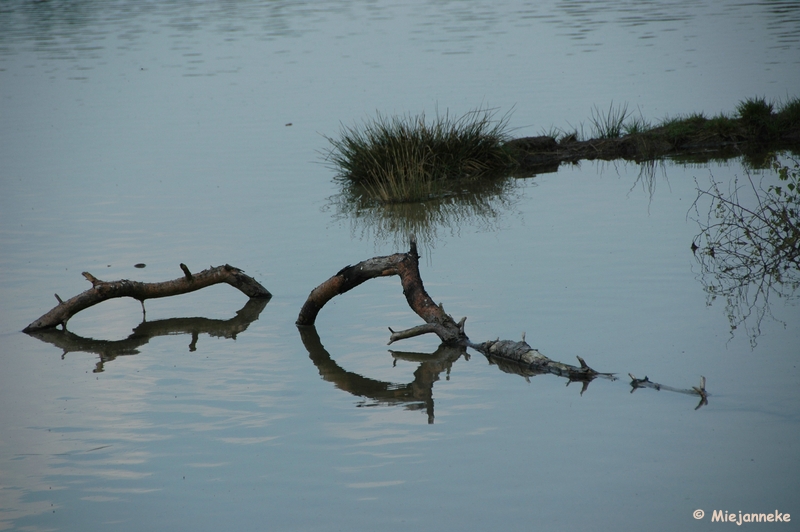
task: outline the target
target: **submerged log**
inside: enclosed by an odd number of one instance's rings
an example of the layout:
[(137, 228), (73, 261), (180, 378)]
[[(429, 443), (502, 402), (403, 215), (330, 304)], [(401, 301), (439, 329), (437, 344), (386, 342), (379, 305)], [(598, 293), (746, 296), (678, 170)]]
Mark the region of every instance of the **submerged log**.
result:
[(92, 288), (64, 302), (57, 294), (58, 305), (26, 327), (23, 332), (29, 332), (61, 326), (65, 328), (69, 319), (80, 311), (110, 299), (122, 297), (130, 297), (143, 303), (146, 299), (166, 297), (192, 292), (215, 284), (226, 283), (236, 288), (251, 298), (271, 298), (270, 292), (252, 278), (244, 274), (243, 271), (228, 264), (204, 270), (193, 275), (185, 265), (181, 264), (184, 276), (175, 280), (157, 283), (148, 283), (126, 280), (122, 280), (106, 282), (98, 279), (88, 272), (83, 272), (83, 276), (92, 283)]
[(708, 394), (705, 388), (706, 382), (706, 378), (702, 375), (699, 386), (688, 389), (681, 389), (673, 387), (650, 381), (646, 375), (643, 379), (638, 379), (633, 375), (629, 373), (628, 375), (632, 379), (630, 383), (631, 387), (631, 393), (640, 388), (650, 388), (659, 391), (668, 391), (691, 395), (696, 395), (700, 397), (700, 401), (694, 410), (696, 410), (708, 404)]
[[(523, 169), (537, 169), (541, 167), (557, 168), (561, 163), (576, 163), (583, 160), (605, 159), (603, 160), (624, 159), (637, 161), (650, 160), (665, 156), (671, 152), (671, 146), (657, 138), (646, 138), (642, 136), (630, 136), (618, 138), (600, 138), (581, 141), (572, 136), (563, 138), (559, 143), (552, 137), (538, 137), (515, 139), (507, 143), (515, 152), (518, 164)], [(549, 139), (550, 142), (541, 141), (542, 138)]]
[(530, 371), (534, 374), (543, 373), (549, 373), (568, 378), (572, 381), (590, 381), (599, 375), (613, 377), (613, 373), (601, 373), (588, 366), (582, 357), (577, 356), (580, 366), (566, 364), (552, 360), (527, 344), (523, 335), (522, 341), (501, 340), (489, 341), (479, 344), (471, 344), (472, 347), (491, 359), (498, 359), (512, 362), (522, 368)]

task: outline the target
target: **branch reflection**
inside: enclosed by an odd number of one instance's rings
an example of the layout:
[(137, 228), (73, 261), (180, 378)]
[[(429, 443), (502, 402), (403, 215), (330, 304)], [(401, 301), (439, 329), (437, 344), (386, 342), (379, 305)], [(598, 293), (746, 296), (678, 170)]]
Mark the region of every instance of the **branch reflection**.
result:
[[(718, 296), (724, 299), (732, 335), (739, 328), (743, 326), (749, 337), (751, 345), (755, 347), (764, 317), (771, 316), (770, 298), (775, 296), (786, 299), (795, 297), (800, 281), (800, 163), (794, 161), (792, 166), (784, 165), (774, 158), (770, 168), (759, 183), (755, 183), (750, 172), (746, 172), (747, 180), (742, 182), (735, 178), (725, 191), (722, 185), (712, 178), (709, 186), (702, 190), (698, 185), (698, 195), (693, 205), (701, 232), (695, 237), (691, 248), (702, 270), (701, 280), (708, 295), (709, 306)], [(764, 180), (769, 178), (774, 183), (765, 187)], [(701, 218), (699, 213), (707, 208), (707, 214)]]
[[(393, 383), (367, 378), (355, 373), (347, 371), (339, 366), (324, 347), (314, 326), (298, 326), (302, 342), (323, 379), (334, 384), (337, 388), (357, 396), (374, 400), (377, 404), (396, 405), (403, 405), (410, 410), (426, 410), (429, 425), (434, 423), (433, 384), (439, 380), (439, 375), (444, 371), (449, 379), (450, 370), (454, 362), (462, 356), (469, 359), (465, 348), (440, 346), (435, 352), (431, 354), (390, 351), (396, 362), (397, 359), (421, 363), (414, 373), (414, 380), (406, 384)], [(368, 406), (364, 403), (358, 406)]]
[(221, 320), (196, 317), (192, 318), (173, 318), (142, 323), (135, 328), (130, 336), (122, 340), (99, 340), (83, 337), (66, 330), (46, 329), (28, 332), (26, 334), (53, 345), (63, 350), (62, 359), (70, 352), (82, 352), (98, 354), (99, 359), (93, 372), (99, 373), (104, 371), (104, 365), (120, 356), (137, 355), (140, 348), (156, 337), (183, 334), (192, 335), (188, 351), (195, 352), (200, 334), (206, 333), (210, 336), (236, 340), (237, 335), (247, 329), (252, 322), (257, 320), (270, 299), (252, 298), (237, 312), (235, 317), (228, 320)]
[[(297, 326), (304, 346), (323, 379), (334, 384), (337, 388), (356, 396), (371, 399), (374, 403), (362, 402), (357, 406), (392, 405), (402, 405), (409, 410), (426, 410), (429, 425), (434, 423), (434, 410), (433, 387), (442, 372), (446, 372), (446, 380), (449, 380), (450, 371), (454, 363), (463, 356), (468, 361), (470, 357), (465, 347), (448, 347), (441, 344), (434, 354), (390, 351), (393, 359), (421, 363), (414, 373), (414, 380), (406, 384), (389, 382), (368, 378), (340, 367), (322, 344), (315, 326)], [(530, 378), (539, 375), (559, 375), (567, 380), (567, 386), (573, 382), (581, 382), (580, 396), (586, 391), (590, 383), (598, 377), (611, 382), (619, 380), (612, 374), (600, 373), (588, 378), (572, 378), (547, 369), (521, 365), (505, 359), (483, 354), (491, 366), (495, 366), (502, 372), (523, 377), (530, 383)], [(647, 378), (637, 379), (631, 375), (632, 391), (640, 387), (698, 396), (701, 400), (694, 410), (708, 404), (708, 394), (705, 389), (705, 377), (701, 379), (700, 387), (682, 389), (652, 382)]]

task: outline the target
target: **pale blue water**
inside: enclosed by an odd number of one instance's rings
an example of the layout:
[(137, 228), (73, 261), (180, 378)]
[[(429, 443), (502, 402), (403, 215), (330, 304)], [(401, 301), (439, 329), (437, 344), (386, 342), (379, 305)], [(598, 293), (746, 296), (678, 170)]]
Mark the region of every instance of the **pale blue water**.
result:
[[(800, 513), (798, 476), (800, 315), (796, 300), (775, 298), (751, 348), (752, 321), (731, 333), (724, 300), (708, 303), (699, 266), (689, 248), (699, 229), (690, 208), (698, 185), (745, 176), (740, 160), (689, 167), (666, 162), (647, 189), (635, 164), (589, 163), (514, 182), (488, 211), (454, 207), (424, 234), (422, 273), (427, 289), (456, 319), (468, 315), (467, 332), (474, 341), (522, 336), (553, 359), (573, 363), (577, 354), (598, 370), (619, 373), (620, 381), (597, 380), (580, 396), (580, 386), (552, 376), (525, 379), (499, 371), (478, 354), (442, 365), (433, 389), (433, 425), (422, 400), (400, 403), (353, 395), (330, 381), (346, 372), (401, 388), (411, 382), (423, 356), (390, 355), (387, 329), (417, 325), (395, 278), (373, 280), (324, 307), (316, 325), (321, 345), (312, 359), (293, 321), (310, 290), (349, 263), (404, 250), (403, 237), (363, 211), (358, 218), (336, 207), (338, 189), (320, 155), (341, 127), (381, 114), (464, 112), (482, 105), (513, 112), (510, 124), (519, 136), (586, 123), (593, 107), (625, 102), (650, 120), (694, 111), (729, 112), (745, 97), (787, 98), (800, 88), (799, 3), (595, 2), (319, 2), (310, 4), (271, 2), (5, 2), (0, 5), (0, 530), (360, 530), (593, 529), (708, 530), (712, 510)], [(57, 302), (87, 289), (82, 270), (104, 279), (168, 280), (180, 276), (179, 262), (196, 271), (226, 262), (244, 269), (275, 296), (235, 339), (206, 333), (157, 335), (98, 367), (100, 354), (63, 349), (18, 332)], [(148, 322), (188, 316), (230, 321), (247, 301), (239, 292), (226, 285), (147, 304)], [(97, 339), (122, 341), (142, 321), (139, 303), (119, 300), (87, 310), (69, 321), (72, 333)], [(627, 372), (682, 389), (708, 378), (709, 405), (697, 410), (695, 397), (647, 389), (629, 393)], [(431, 353), (438, 342), (425, 336), (391, 345), (396, 350)], [(792, 523), (749, 526), (791, 530)]]

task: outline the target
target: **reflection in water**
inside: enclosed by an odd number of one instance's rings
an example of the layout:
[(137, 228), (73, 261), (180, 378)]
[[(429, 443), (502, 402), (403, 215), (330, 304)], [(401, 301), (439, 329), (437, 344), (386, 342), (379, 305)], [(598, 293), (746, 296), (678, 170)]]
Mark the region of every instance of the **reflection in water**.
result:
[(79, 336), (66, 330), (46, 329), (32, 331), (27, 334), (49, 343), (63, 350), (62, 359), (70, 352), (96, 353), (100, 358), (93, 372), (99, 373), (104, 371), (104, 364), (114, 360), (119, 356), (134, 355), (139, 353), (138, 349), (155, 337), (182, 334), (190, 334), (192, 338), (188, 350), (195, 351), (199, 335), (204, 332), (210, 336), (236, 340), (237, 335), (247, 329), (259, 316), (269, 301), (268, 298), (252, 298), (236, 313), (236, 317), (226, 320), (199, 318), (174, 318), (140, 323), (128, 338), (116, 341), (91, 339)]
[(389, 243), (398, 248), (405, 248), (409, 234), (415, 234), (420, 245), (429, 249), (435, 247), (435, 242), (445, 231), (451, 235), (458, 235), (463, 227), (476, 226), (481, 230), (496, 230), (504, 214), (512, 210), (522, 196), (522, 183), (515, 178), (509, 178), (466, 182), (459, 189), (446, 196), (415, 203), (384, 204), (374, 200), (364, 189), (346, 181), (342, 182), (343, 193), (330, 197), (325, 209), (334, 212), (334, 220), (350, 220), (352, 235), (365, 239)]
[[(721, 189), (721, 184), (712, 179), (708, 189), (698, 189), (698, 196), (693, 205), (701, 232), (692, 244), (692, 249), (702, 269), (701, 280), (709, 297), (709, 305), (718, 297), (724, 298), (732, 335), (739, 326), (744, 326), (754, 348), (759, 335), (763, 318), (770, 314), (770, 297), (774, 295), (786, 299), (795, 297), (800, 281), (800, 164), (795, 160), (793, 167), (783, 166), (776, 160), (771, 164), (781, 183), (764, 188), (762, 183), (756, 184), (748, 171), (745, 184), (735, 179), (726, 192)], [(709, 200), (708, 212), (703, 219), (699, 217), (699, 202)]]
[[(439, 380), (439, 374), (445, 370), (448, 376), (453, 363), (463, 355), (468, 359), (465, 348), (440, 346), (433, 354), (411, 353), (392, 351), (392, 356), (396, 359), (418, 362), (422, 362), (414, 373), (414, 380), (406, 384), (398, 384), (375, 380), (345, 370), (336, 363), (324, 347), (314, 326), (298, 326), (302, 341), (312, 361), (318, 369), (322, 378), (335, 384), (338, 388), (354, 395), (371, 399), (378, 404), (396, 405), (403, 404), (409, 410), (426, 410), (429, 425), (434, 423), (433, 383)], [(365, 403), (359, 406), (367, 406)]]

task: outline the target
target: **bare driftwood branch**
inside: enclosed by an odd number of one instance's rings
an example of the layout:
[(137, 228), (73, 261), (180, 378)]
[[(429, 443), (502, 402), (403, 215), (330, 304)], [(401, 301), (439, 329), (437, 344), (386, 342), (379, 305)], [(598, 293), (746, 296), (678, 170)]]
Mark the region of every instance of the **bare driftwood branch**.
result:
[(632, 393), (639, 388), (651, 388), (657, 391), (668, 391), (691, 395), (696, 395), (700, 397), (700, 401), (694, 410), (696, 410), (703, 406), (708, 404), (708, 394), (705, 388), (706, 382), (706, 378), (702, 375), (699, 386), (694, 386), (690, 389), (681, 389), (653, 382), (646, 376), (642, 379), (638, 379), (633, 375), (629, 373), (629, 377), (632, 379), (630, 383)]
[[(377, 277), (397, 275), (401, 278), (404, 294), (410, 306), (426, 323), (400, 331), (389, 328), (391, 335), (388, 343), (434, 332), (441, 340), (443, 345), (463, 349), (470, 347), (480, 352), (504, 371), (521, 375), (526, 378), (540, 374), (552, 374), (567, 378), (569, 382), (577, 381), (583, 383), (581, 394), (587, 389), (589, 382), (600, 376), (616, 381), (613, 373), (601, 373), (592, 368), (578, 355), (579, 367), (550, 359), (526, 343), (524, 334), (520, 342), (499, 339), (476, 344), (470, 341), (464, 330), (466, 317), (456, 323), (450, 315), (446, 314), (442, 305), (436, 305), (425, 290), (419, 272), (416, 240), (412, 234), (409, 252), (374, 258), (344, 268), (335, 275), (312, 290), (301, 310), (296, 322), (298, 326), (313, 326), (322, 307), (335, 296), (342, 294), (370, 279)], [(651, 383), (648, 379), (638, 380), (633, 377), (633, 387), (650, 387), (698, 395), (702, 398), (699, 407), (708, 403), (704, 377), (699, 388), (694, 387), (690, 390), (681, 390)]]
[(412, 235), (409, 252), (369, 259), (344, 268), (332, 277), (312, 290), (302, 308), (296, 321), (296, 325), (314, 325), (318, 313), (329, 300), (336, 296), (344, 293), (372, 278), (396, 275), (400, 276), (404, 294), (409, 305), (426, 323), (403, 331), (393, 331), (389, 343), (399, 340), (433, 332), (447, 345), (463, 344), (468, 341), (463, 329), (464, 319), (457, 323), (444, 310), (442, 305), (436, 305), (424, 288), (419, 272), (418, 262), (419, 258), (415, 239)]
[(184, 264), (180, 264), (185, 276), (174, 280), (157, 283), (147, 283), (125, 280), (107, 282), (99, 280), (87, 272), (83, 272), (83, 276), (92, 283), (92, 288), (65, 301), (56, 295), (58, 305), (26, 327), (22, 332), (29, 332), (61, 326), (65, 327), (68, 320), (78, 312), (109, 299), (124, 297), (130, 297), (143, 303), (146, 299), (166, 297), (192, 292), (215, 284), (226, 283), (236, 288), (251, 298), (270, 298), (272, 294), (259, 283), (239, 269), (229, 265), (213, 267), (193, 275)]
[(613, 373), (600, 373), (588, 366), (582, 357), (577, 356), (580, 366), (566, 364), (552, 360), (527, 344), (523, 335), (523, 340), (519, 342), (504, 340), (487, 341), (481, 344), (471, 344), (472, 347), (491, 359), (500, 359), (506, 361), (511, 361), (534, 374), (549, 373), (568, 378), (572, 381), (590, 381), (598, 376), (613, 377)]
[(296, 325), (313, 325), (318, 313), (327, 301), (374, 277), (396, 275), (400, 276), (405, 296), (409, 305), (426, 323), (400, 331), (389, 330), (391, 334), (389, 343), (433, 332), (447, 345), (458, 345), (464, 347), (472, 347), (488, 357), (511, 361), (535, 371), (552, 373), (575, 380), (590, 380), (602, 374), (590, 368), (579, 356), (580, 368), (553, 361), (532, 348), (523, 340), (519, 342), (504, 340), (489, 341), (481, 344), (473, 344), (464, 332), (466, 317), (456, 323), (444, 310), (443, 305), (436, 305), (425, 290), (419, 272), (416, 240), (412, 234), (409, 252), (383, 257), (376, 257), (345, 268), (313, 290), (301, 310)]

